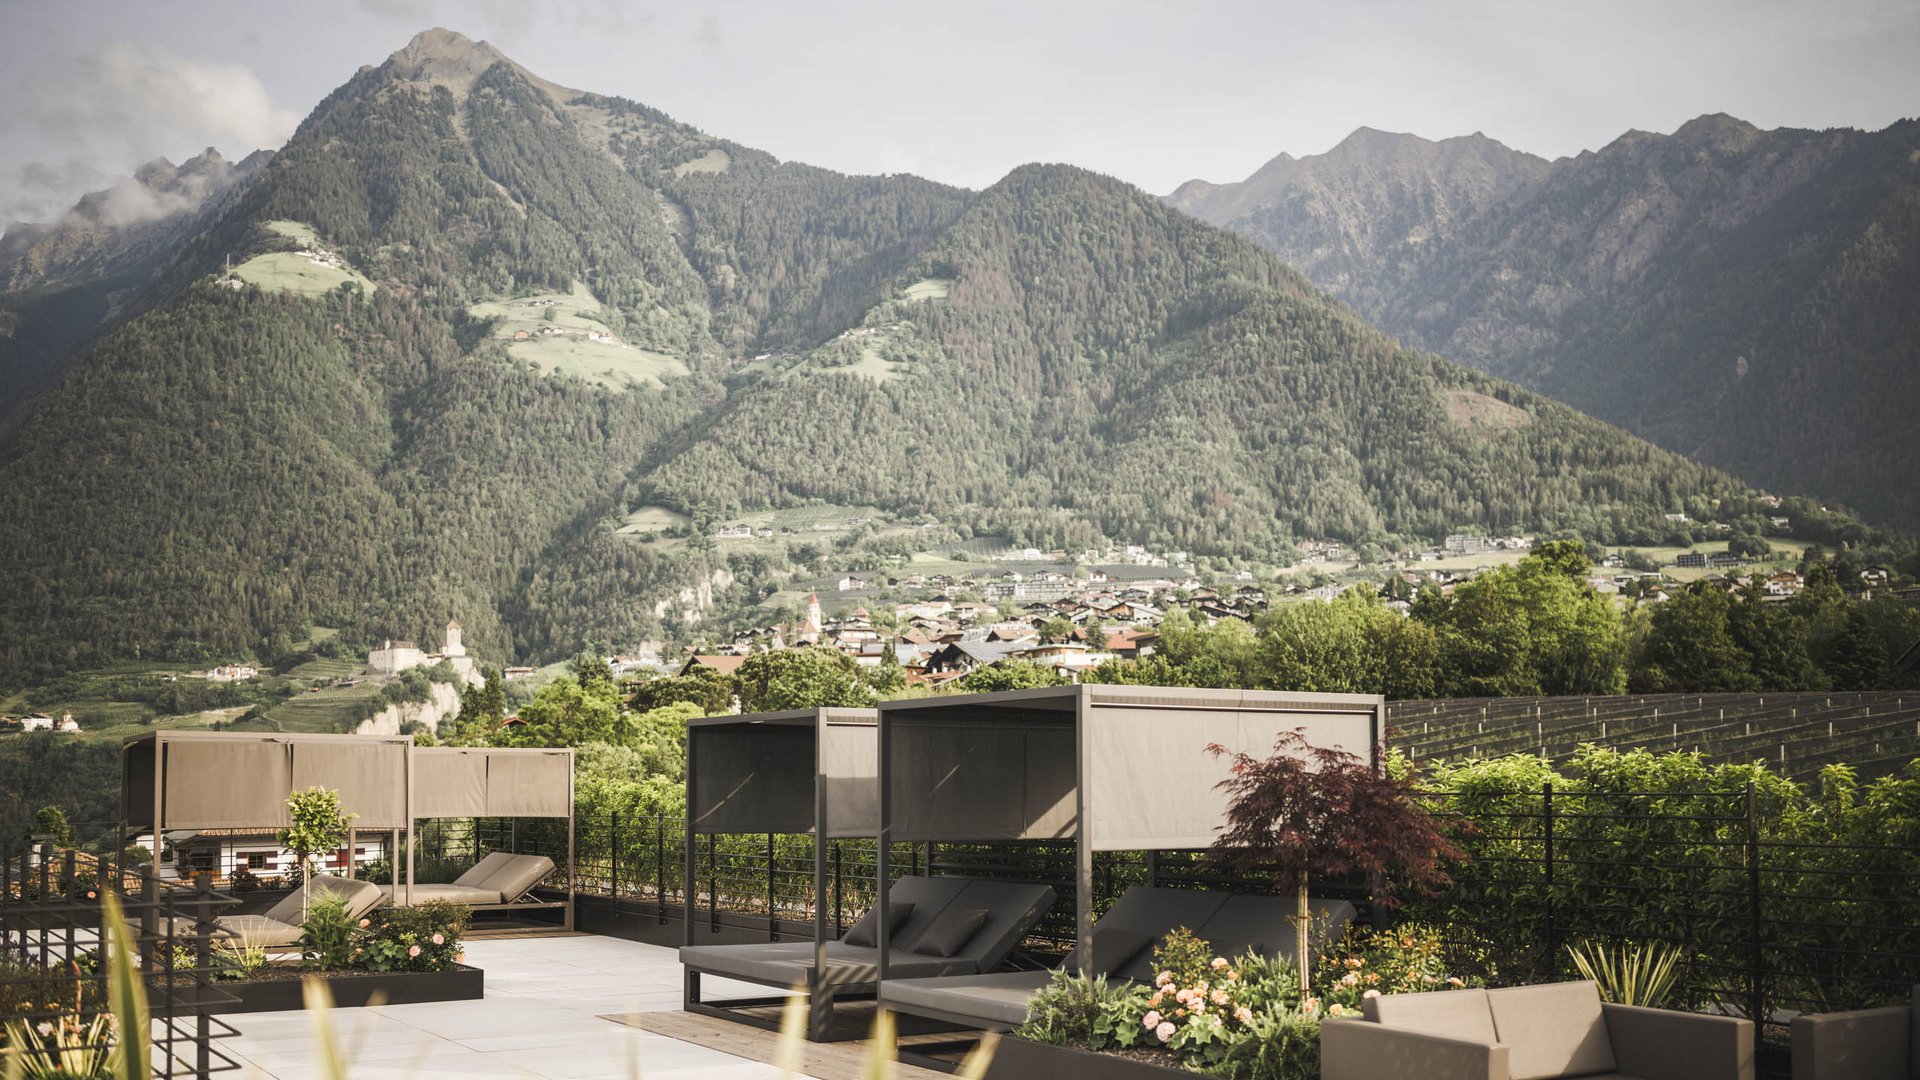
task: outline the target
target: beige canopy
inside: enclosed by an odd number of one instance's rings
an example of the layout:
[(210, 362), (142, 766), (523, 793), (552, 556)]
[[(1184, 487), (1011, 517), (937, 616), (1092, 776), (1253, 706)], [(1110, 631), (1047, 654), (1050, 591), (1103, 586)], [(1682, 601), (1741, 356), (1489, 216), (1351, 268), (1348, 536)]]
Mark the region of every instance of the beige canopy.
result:
[(410, 903), (414, 857), (411, 822), (427, 817), (550, 817), (567, 819), (568, 902), (524, 905), (566, 908), (565, 926), (572, 926), (573, 846), (573, 753), (572, 749), (414, 747), (411, 736), (196, 732), (155, 732), (131, 738), (123, 743), (122, 816), (127, 831), (279, 830), (288, 824), (287, 799), (291, 793), (317, 786), (339, 791), (343, 810), (352, 816), (351, 831), (390, 831), (407, 837), (408, 850), (401, 877)]
[(128, 739), (123, 748), (123, 815), (129, 826), (162, 830), (281, 828), (287, 824), (286, 800), (292, 792), (318, 786), (339, 790), (343, 809), (353, 815), (356, 829), (392, 829), (406, 826), (408, 757), (412, 749), (410, 737), (224, 732), (161, 732)]
[(465, 817), (567, 817), (571, 815), (572, 751), (568, 749), (415, 747), (413, 751), (414, 773), (414, 818)]
[[(1018, 691), (885, 702), (879, 710), (881, 835), (888, 841), (986, 842), (1016, 840), (1073, 840), (1079, 938), (1087, 941), (1092, 929), (1092, 858), (1094, 851), (1195, 849), (1210, 846), (1225, 822), (1228, 798), (1218, 785), (1230, 775), (1229, 759), (1209, 753), (1209, 746), (1266, 757), (1284, 733), (1300, 730), (1311, 746), (1343, 749), (1376, 765), (1385, 727), (1385, 700), (1381, 696), (1108, 685), (1077, 685)], [(887, 890), (880, 890), (882, 977), (886, 974)], [(878, 877), (887, 881), (890, 843), (878, 845)]]
[(823, 808), (827, 838), (874, 837), (878, 827), (877, 716), (871, 709), (810, 709), (785, 712), (706, 718), (688, 722), (689, 818), (692, 833), (813, 833)]
[(1300, 730), (1313, 746), (1338, 748), (1370, 761), (1382, 734), (1384, 699), (1376, 696), (1125, 686), (1086, 685), (888, 703), (880, 707), (886, 755), (887, 831), (893, 840), (967, 842), (1077, 838), (1090, 850), (1180, 850), (1210, 846), (1224, 820), (1228, 795), (1217, 786), (1229, 776), (1227, 759), (1208, 753), (1211, 744), (1264, 757), (1283, 733)]

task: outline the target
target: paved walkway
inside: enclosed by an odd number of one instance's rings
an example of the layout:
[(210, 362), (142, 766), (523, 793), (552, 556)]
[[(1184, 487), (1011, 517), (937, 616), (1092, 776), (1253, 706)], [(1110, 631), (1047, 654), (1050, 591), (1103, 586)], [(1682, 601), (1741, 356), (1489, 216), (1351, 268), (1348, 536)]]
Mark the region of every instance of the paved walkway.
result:
[[(598, 1018), (608, 1014), (678, 1010), (681, 1003), (681, 970), (673, 949), (605, 937), (583, 936), (468, 941), (467, 960), (487, 973), (484, 1000), (336, 1010), (333, 1015), (336, 1034), (350, 1061), (350, 1080), (434, 1080), (463, 1077), (551, 1078), (555, 1080), (695, 1080), (773, 1080), (779, 1075), (773, 1066)], [(300, 1012), (239, 1014), (226, 1018), (241, 1034), (220, 1044), (225, 1052), (243, 1061), (238, 1077), (302, 1080), (319, 1079), (310, 1017)], [(714, 995), (765, 993), (765, 989), (708, 979)]]

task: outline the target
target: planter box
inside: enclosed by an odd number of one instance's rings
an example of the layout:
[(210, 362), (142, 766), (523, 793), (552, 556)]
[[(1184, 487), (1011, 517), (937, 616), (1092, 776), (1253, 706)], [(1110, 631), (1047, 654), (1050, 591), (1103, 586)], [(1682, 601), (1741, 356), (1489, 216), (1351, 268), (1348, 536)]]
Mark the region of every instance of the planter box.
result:
[[(365, 1007), (377, 993), (383, 1005), (482, 999), (485, 973), (479, 968), (457, 964), (440, 972), (337, 972), (320, 976), (327, 982), (335, 1007)], [(236, 1000), (214, 1003), (209, 1011), (218, 1014), (297, 1010), (304, 1009), (303, 979), (278, 979), (218, 983), (212, 988), (216, 996), (227, 995)]]
[(1003, 1036), (998, 1043), (985, 1080), (1030, 1080), (1035, 1077), (1045, 1077), (1049, 1080), (1194, 1080), (1199, 1074), (1180, 1068), (1163, 1066), (1114, 1055)]

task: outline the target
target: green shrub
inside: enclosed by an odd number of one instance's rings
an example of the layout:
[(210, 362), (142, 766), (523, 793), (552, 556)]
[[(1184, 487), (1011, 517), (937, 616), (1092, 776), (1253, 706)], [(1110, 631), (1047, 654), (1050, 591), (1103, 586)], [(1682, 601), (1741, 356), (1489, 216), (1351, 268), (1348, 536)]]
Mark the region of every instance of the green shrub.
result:
[(355, 958), (355, 927), (341, 901), (329, 898), (312, 901), (301, 927), (304, 935), (303, 965), (308, 971), (327, 972), (341, 970), (349, 966)]
[(1277, 1008), (1258, 1013), (1247, 1026), (1246, 1036), (1227, 1045), (1223, 1058), (1207, 1070), (1210, 1075), (1236, 1080), (1317, 1080), (1320, 1076), (1320, 1016), (1292, 1009)]

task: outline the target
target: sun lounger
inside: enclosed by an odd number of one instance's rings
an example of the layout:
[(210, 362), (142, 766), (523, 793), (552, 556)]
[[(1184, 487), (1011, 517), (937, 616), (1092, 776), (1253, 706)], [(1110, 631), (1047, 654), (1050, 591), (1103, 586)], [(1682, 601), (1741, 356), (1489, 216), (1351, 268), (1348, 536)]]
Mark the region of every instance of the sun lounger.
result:
[[(1047, 886), (952, 877), (905, 877), (896, 882), (888, 897), (890, 905), (914, 904), (912, 912), (890, 936), (889, 974), (912, 978), (978, 974), (996, 970), (1056, 897)], [(772, 1027), (760, 1018), (739, 1013), (740, 1008), (768, 1004), (779, 998), (702, 1002), (699, 994), (700, 976), (708, 974), (784, 989), (800, 988), (810, 996), (809, 1038), (822, 1042), (828, 1037), (834, 1000), (873, 994), (879, 984), (879, 949), (842, 940), (825, 944), (825, 966), (818, 964), (814, 942), (792, 942), (723, 946), (685, 946), (679, 951), (686, 975), (686, 1009)], [(978, 927), (968, 931), (963, 915), (978, 911)], [(937, 938), (949, 936), (950, 956), (934, 946)], [(948, 936), (950, 925), (960, 929)]]
[[(450, 884), (414, 884), (412, 891), (412, 902), (417, 904), (432, 900), (448, 900), (483, 909), (513, 905), (555, 870), (555, 863), (545, 856), (492, 852)], [(379, 885), (383, 898), (397, 904), (405, 903), (405, 886)]]
[[(1124, 893), (1094, 928), (1088, 974), (1145, 983), (1153, 981), (1153, 947), (1171, 930), (1184, 926), (1212, 944), (1217, 954), (1236, 958), (1248, 952), (1291, 960), (1298, 947), (1293, 923), (1298, 901), (1287, 897), (1229, 895), (1217, 892), (1137, 886)], [(947, 976), (890, 978), (878, 988), (881, 1005), (900, 1012), (981, 1030), (1009, 1030), (1024, 1022), (1030, 998), (1053, 979), (1050, 970)], [(1350, 902), (1311, 898), (1310, 948), (1315, 957), (1343, 933), (1355, 914)], [(1067, 958), (1070, 969), (1079, 963), (1080, 946)]]
[[(358, 921), (381, 901), (380, 889), (370, 883), (329, 875), (313, 875), (308, 884), (292, 892), (263, 914), (224, 915), (215, 918), (217, 937), (242, 946), (278, 951), (298, 946), (304, 937), (301, 925), (311, 902), (326, 899), (336, 899), (342, 902), (349, 919)], [(181, 937), (194, 933), (191, 920), (176, 919), (173, 925), (173, 935)]]

